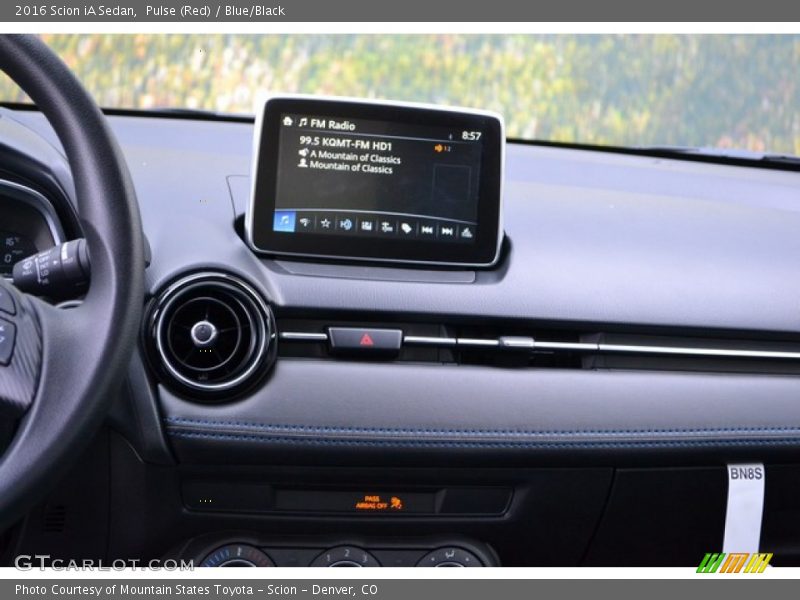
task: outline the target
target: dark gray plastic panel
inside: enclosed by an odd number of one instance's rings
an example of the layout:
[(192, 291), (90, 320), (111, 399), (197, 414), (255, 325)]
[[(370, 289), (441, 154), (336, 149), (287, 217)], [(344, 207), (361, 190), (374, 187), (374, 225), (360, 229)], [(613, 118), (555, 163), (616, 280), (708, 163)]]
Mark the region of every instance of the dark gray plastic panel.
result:
[[(247, 124), (118, 117), (111, 120), (129, 161), (154, 257), (146, 281), (152, 292), (182, 273), (203, 268), (226, 269), (251, 281), (279, 308), (428, 315), (436, 322), (447, 316), (512, 318), (563, 323), (632, 324), (647, 326), (799, 333), (800, 325), (800, 174), (562, 149), (510, 145), (507, 154), (505, 225), (510, 245), (504, 261), (496, 271), (477, 271), (474, 283), (432, 283), (405, 276), (417, 271), (389, 268), (384, 278), (296, 273), (253, 255), (235, 233), (233, 222), (242, 209), (250, 160), (252, 127)], [(530, 449), (728, 446), (756, 448), (796, 444), (800, 426), (800, 377), (642, 372), (554, 371), (283, 360), (263, 388), (239, 402), (215, 406), (192, 404), (159, 389), (176, 452), (181, 460), (269, 461), (274, 444), (324, 448), (326, 443)]]
[[(553, 148), (510, 145), (506, 154), (505, 227), (512, 246), (506, 263), (496, 271), (479, 273), (474, 285), (431, 285), (427, 283), (298, 276), (270, 267), (250, 253), (232, 229), (233, 215), (242, 211), (247, 187), (241, 180), (250, 172), (251, 124), (117, 117), (111, 120), (130, 163), (154, 257), (149, 273), (151, 289), (183, 270), (212, 265), (229, 268), (262, 285), (277, 305), (298, 308), (405, 312), (419, 314), (514, 318), (564, 322), (587, 322), (794, 332), (800, 331), (800, 173), (785, 172)], [(34, 122), (37, 114), (23, 115)]]
[(400, 282), (463, 284), (472, 283), (476, 280), (476, 272), (467, 270), (451, 270), (397, 269), (399, 268), (343, 264), (314, 263), (282, 260), (275, 260), (264, 263), (268, 267), (276, 267), (284, 272), (289, 274), (329, 278), (337, 278), (355, 280), (378, 280)]

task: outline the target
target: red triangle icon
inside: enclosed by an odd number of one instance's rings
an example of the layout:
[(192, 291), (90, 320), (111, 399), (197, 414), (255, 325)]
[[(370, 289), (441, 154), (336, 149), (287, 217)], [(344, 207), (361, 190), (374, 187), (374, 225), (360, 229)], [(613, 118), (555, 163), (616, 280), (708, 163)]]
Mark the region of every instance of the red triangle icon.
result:
[(361, 346), (374, 346), (374, 344), (373, 340), (369, 334), (365, 333), (361, 338), (359, 344)]

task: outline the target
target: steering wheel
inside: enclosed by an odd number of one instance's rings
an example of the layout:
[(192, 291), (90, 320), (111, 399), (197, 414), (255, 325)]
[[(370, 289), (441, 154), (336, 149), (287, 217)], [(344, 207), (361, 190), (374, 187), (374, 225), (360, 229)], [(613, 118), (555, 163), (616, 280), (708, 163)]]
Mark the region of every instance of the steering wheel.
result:
[(103, 114), (70, 70), (38, 37), (0, 34), (0, 68), (26, 92), (49, 121), (62, 143), (75, 183), (79, 216), (91, 259), (91, 284), (84, 300), (78, 307), (64, 311), (20, 292), (0, 278), (0, 325), (4, 327), (5, 349), (14, 344), (7, 361), (0, 351), (0, 416), (18, 419), (16, 433), (0, 462), (0, 532), (9, 526), (43, 497), (72, 459), (76, 459), (101, 424), (117, 386), (124, 376), (135, 347), (143, 302), (144, 258), (142, 229), (134, 189), (122, 154)]

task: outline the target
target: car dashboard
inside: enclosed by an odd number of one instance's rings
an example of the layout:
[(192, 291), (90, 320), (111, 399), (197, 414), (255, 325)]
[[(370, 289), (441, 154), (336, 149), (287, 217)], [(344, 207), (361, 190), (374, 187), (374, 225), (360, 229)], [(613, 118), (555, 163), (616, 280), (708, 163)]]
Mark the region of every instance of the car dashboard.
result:
[[(215, 567), (246, 554), (243, 565), (399, 566), (688, 565), (721, 546), (729, 464), (766, 464), (766, 499), (760, 544), (786, 565), (800, 561), (800, 503), (792, 492), (800, 482), (800, 278), (795, 276), (800, 256), (800, 172), (715, 162), (517, 142), (506, 143), (502, 243), (498, 263), (487, 268), (398, 265), (263, 255), (245, 242), (245, 219), (250, 195), (253, 123), (246, 119), (200, 119), (145, 114), (108, 116), (132, 173), (151, 256), (146, 275), (145, 317), (138, 350), (103, 431), (63, 485), (27, 518), (10, 542), (15, 552), (47, 546), (55, 556), (101, 553), (111, 556), (181, 556)], [(8, 158), (0, 187), (0, 243), (35, 251), (81, 235), (68, 168), (53, 131), (37, 111), (2, 109), (2, 151)], [(216, 353), (186, 345), (186, 335), (211, 335), (192, 326), (204, 319), (221, 323)]]

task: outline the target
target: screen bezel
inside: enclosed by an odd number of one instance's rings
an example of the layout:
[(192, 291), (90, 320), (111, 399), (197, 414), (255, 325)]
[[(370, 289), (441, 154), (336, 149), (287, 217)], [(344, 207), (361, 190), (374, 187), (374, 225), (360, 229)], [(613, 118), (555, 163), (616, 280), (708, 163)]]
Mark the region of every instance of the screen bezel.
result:
[[(267, 99), (258, 117), (255, 127), (251, 193), (245, 227), (246, 238), (252, 249), (260, 253), (288, 256), (354, 261), (384, 262), (456, 266), (488, 267), (497, 263), (502, 239), (502, 189), (505, 141), (503, 120), (500, 115), (486, 111), (446, 108), (421, 104), (370, 101), (344, 98), (301, 96), (277, 96)], [(485, 132), (483, 143), (477, 213), (478, 228), (473, 244), (445, 243), (433, 241), (365, 238), (323, 234), (291, 235), (272, 231), (277, 182), (280, 117), (286, 113), (304, 113), (327, 117), (370, 119), (449, 127), (470, 130), (478, 128)]]

